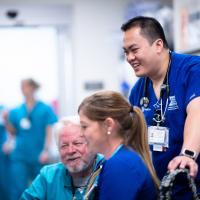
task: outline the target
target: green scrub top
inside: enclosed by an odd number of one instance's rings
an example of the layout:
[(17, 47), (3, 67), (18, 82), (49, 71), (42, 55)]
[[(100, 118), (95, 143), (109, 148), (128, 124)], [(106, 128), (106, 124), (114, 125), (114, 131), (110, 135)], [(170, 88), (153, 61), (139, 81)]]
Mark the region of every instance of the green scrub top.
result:
[[(78, 188), (77, 189), (73, 187), (70, 174), (63, 164), (64, 163), (55, 163), (57, 164), (48, 165), (42, 168), (39, 175), (38, 175), (29, 188), (25, 190), (20, 199), (21, 200), (31, 200), (35, 199), (46, 200), (82, 200), (83, 198), (84, 193), (84, 189)], [(96, 158), (95, 166), (94, 167), (94, 171), (95, 171), (98, 164), (102, 161), (103, 157), (102, 155), (98, 154)]]

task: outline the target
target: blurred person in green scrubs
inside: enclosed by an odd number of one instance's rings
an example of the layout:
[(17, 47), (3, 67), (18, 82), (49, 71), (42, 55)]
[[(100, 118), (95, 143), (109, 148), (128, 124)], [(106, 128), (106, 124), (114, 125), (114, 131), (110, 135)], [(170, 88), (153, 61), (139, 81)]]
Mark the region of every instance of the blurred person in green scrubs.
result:
[(40, 88), (40, 84), (32, 78), (27, 78), (22, 80), (20, 85), (22, 94), (24, 99), (21, 104), (9, 110), (5, 119), (5, 126), (7, 130), (15, 139), (15, 145), (13, 149), (10, 153), (10, 178), (12, 183), (12, 187), (10, 187), (9, 192), (10, 200), (19, 200), (22, 193), (29, 185), (32, 180), (36, 177), (42, 167), (46, 164), (50, 162), (50, 157), (49, 150), (50, 150), (52, 127), (55, 122), (57, 122), (57, 117), (54, 111), (50, 105), (41, 100), (37, 96), (37, 92)]

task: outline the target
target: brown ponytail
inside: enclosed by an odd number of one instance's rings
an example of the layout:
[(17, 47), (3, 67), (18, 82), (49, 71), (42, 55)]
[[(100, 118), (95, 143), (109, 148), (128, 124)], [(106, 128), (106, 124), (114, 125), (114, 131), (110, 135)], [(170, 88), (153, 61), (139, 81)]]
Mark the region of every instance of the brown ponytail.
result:
[(159, 180), (156, 175), (151, 159), (149, 146), (148, 143), (148, 139), (147, 128), (144, 116), (140, 108), (136, 107), (134, 107), (132, 112), (130, 112), (131, 117), (132, 115), (133, 121), (132, 126), (129, 132), (128, 136), (126, 140), (126, 145), (131, 147), (140, 154), (144, 161), (146, 165), (150, 172), (156, 186), (159, 187)]

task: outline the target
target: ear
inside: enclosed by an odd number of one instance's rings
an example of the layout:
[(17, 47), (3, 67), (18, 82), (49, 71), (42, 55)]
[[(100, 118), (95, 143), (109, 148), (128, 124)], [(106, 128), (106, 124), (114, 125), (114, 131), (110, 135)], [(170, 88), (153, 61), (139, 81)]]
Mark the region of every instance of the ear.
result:
[(162, 40), (163, 39), (157, 39), (154, 43), (157, 53), (163, 52), (162, 51), (164, 47), (164, 44)]
[(107, 118), (106, 118), (104, 122), (105, 126), (105, 127), (107, 130), (108, 131), (112, 132), (112, 131), (114, 128), (115, 124), (115, 120), (113, 118), (109, 117)]

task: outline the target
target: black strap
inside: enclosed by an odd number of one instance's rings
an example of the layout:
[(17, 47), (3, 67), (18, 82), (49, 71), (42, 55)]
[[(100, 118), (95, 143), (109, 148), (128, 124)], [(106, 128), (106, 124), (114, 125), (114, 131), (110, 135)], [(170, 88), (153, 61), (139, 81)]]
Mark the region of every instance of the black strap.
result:
[(163, 178), (161, 182), (161, 184), (159, 190), (159, 200), (170, 200), (172, 192), (173, 184), (177, 176), (177, 175), (181, 174), (185, 175), (188, 181), (188, 185), (191, 190), (193, 198), (193, 200), (200, 200), (200, 198), (198, 196), (196, 186), (194, 180), (189, 174), (189, 173), (188, 169), (176, 169), (175, 171), (171, 172), (167, 172), (167, 173)]

